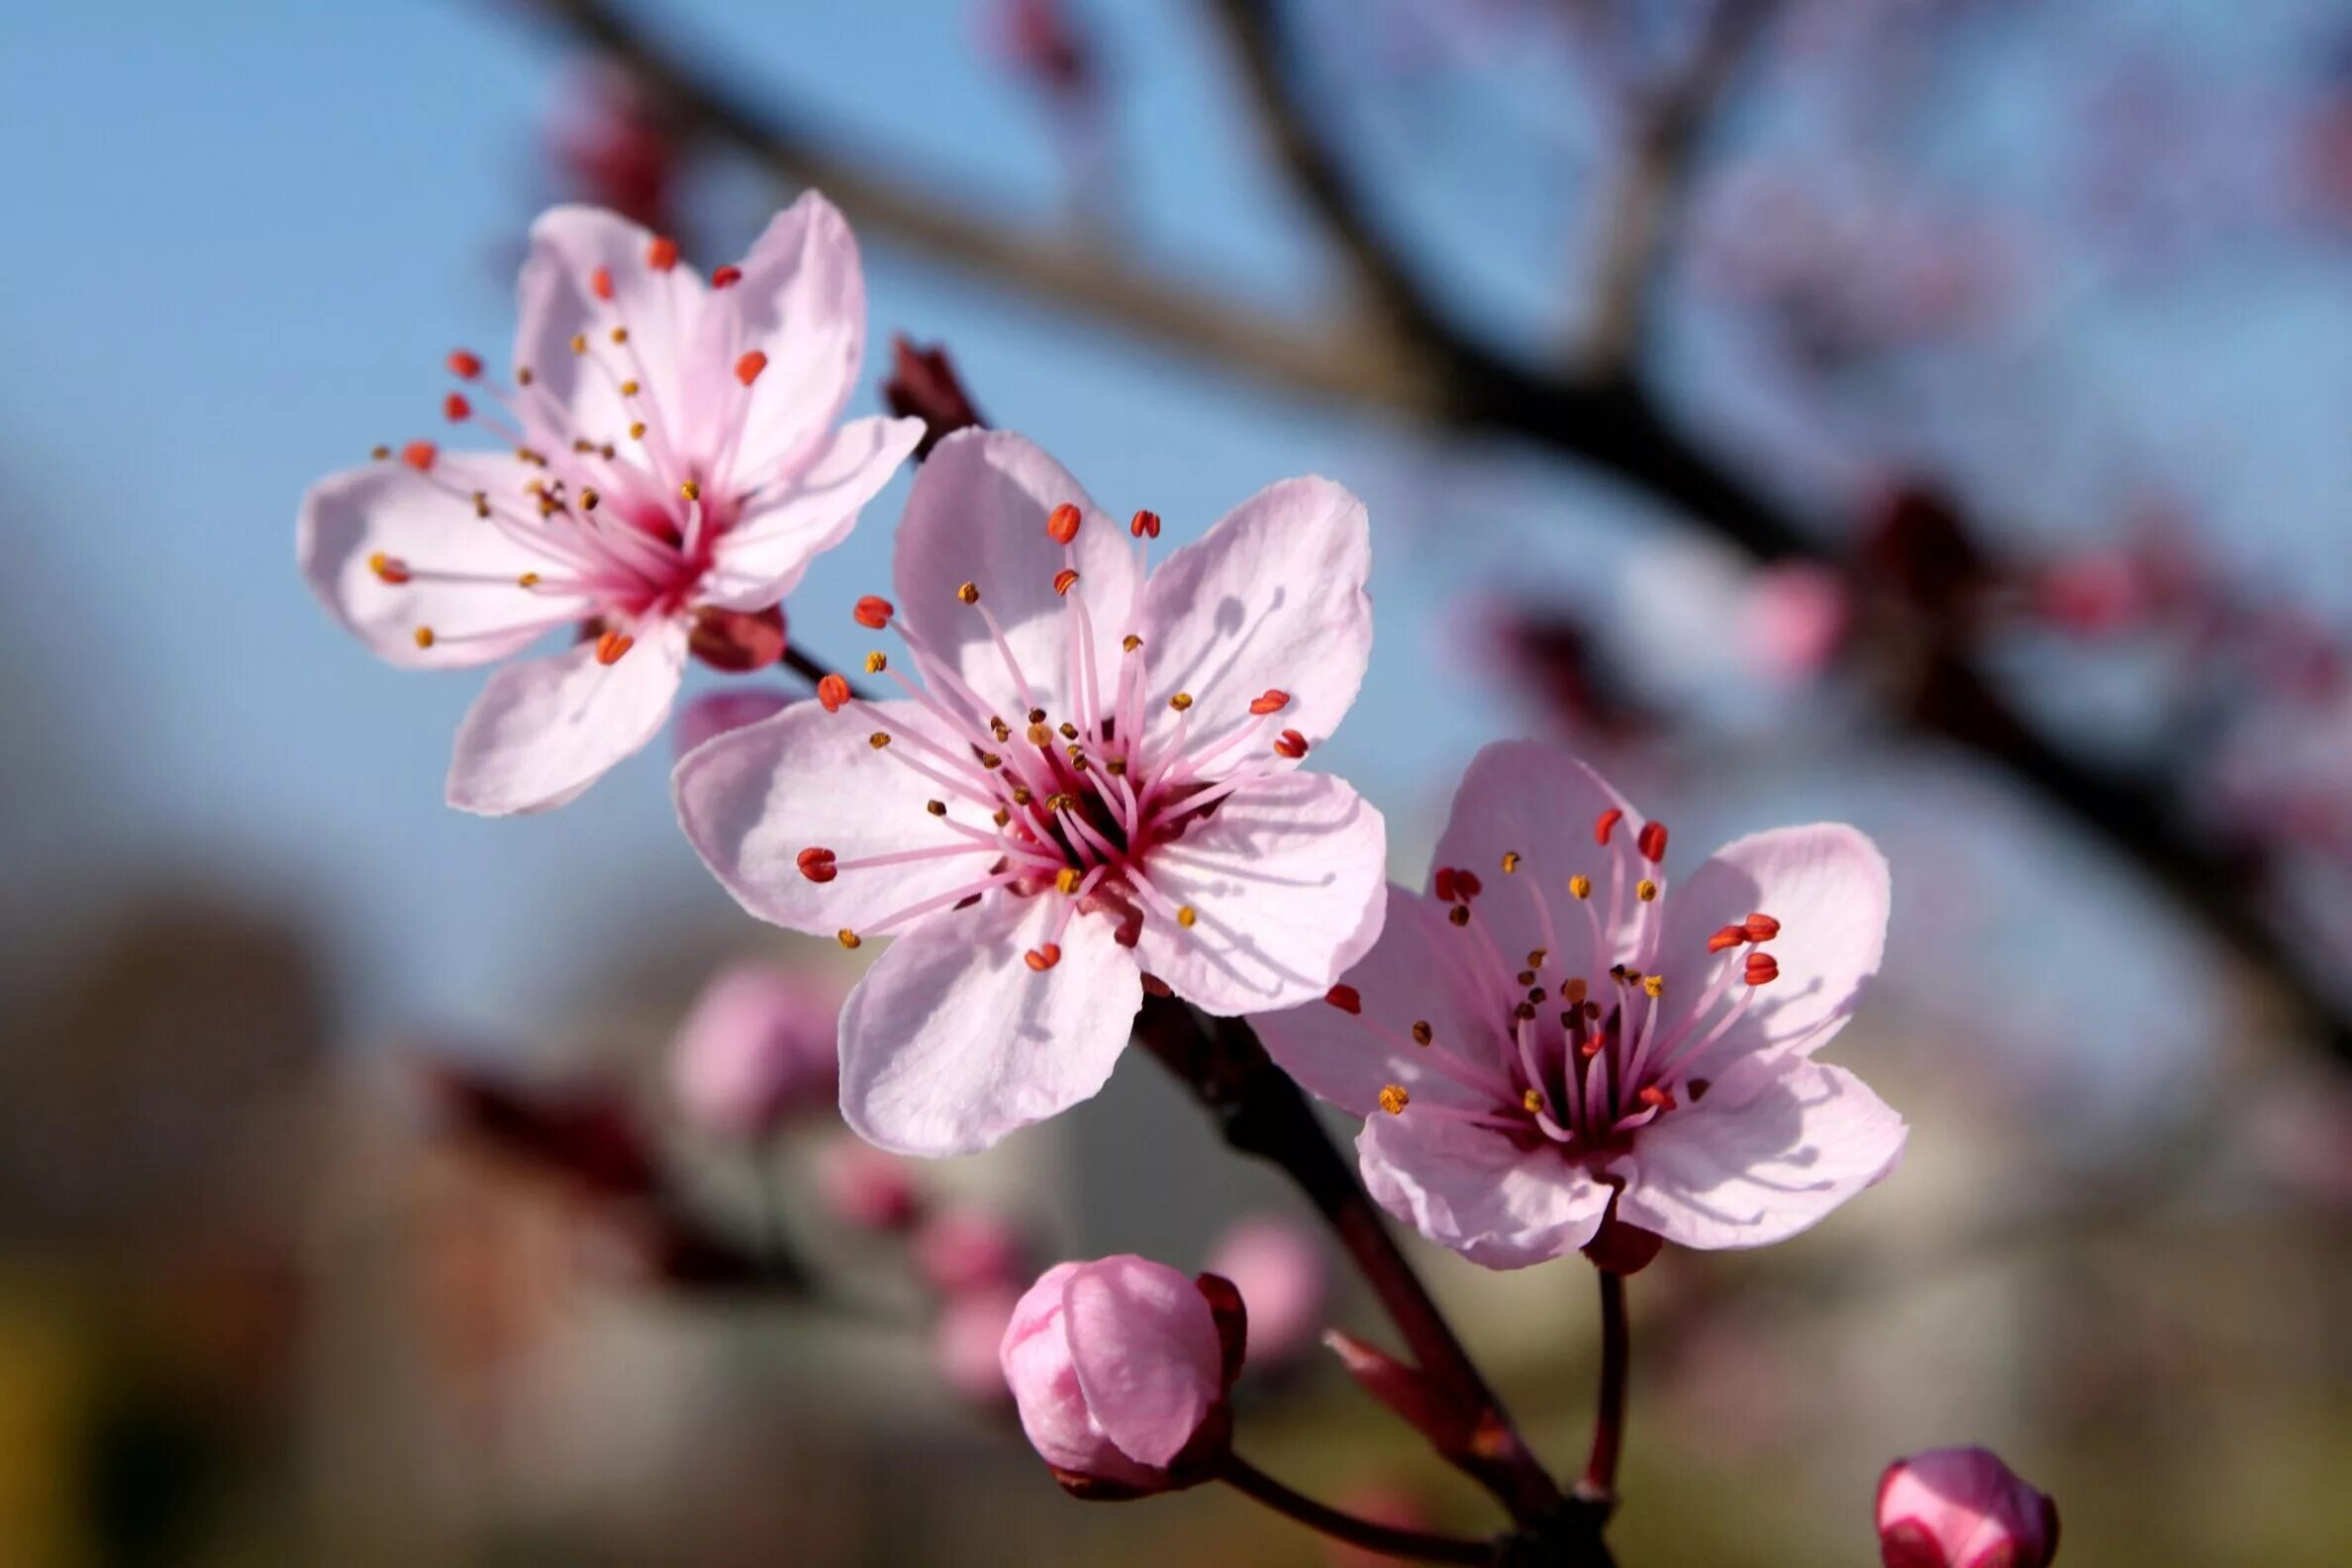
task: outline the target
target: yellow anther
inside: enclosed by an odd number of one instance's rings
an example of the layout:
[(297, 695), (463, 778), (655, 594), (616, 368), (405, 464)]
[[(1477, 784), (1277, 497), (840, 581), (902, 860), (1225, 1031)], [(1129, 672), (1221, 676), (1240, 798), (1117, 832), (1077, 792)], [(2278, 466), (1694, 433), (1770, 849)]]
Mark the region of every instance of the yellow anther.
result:
[(594, 511), (600, 503), (600, 494), (593, 487), (584, 487), (579, 494), (578, 503), (583, 511)]
[(1198, 918), (1197, 912), (1191, 905), (1178, 906), (1176, 913), (1176, 921), (1181, 928), (1189, 930), (1195, 926)]
[(1402, 1085), (1389, 1084), (1380, 1091), (1378, 1098), (1379, 1109), (1390, 1115), (1399, 1115), (1410, 1103), (1410, 1095)]
[(570, 350), (576, 355), (585, 353), (587, 348), (587, 341), (584, 334), (573, 334), (569, 341)]
[(621, 382), (620, 389), (623, 396), (633, 398), (638, 395), (640, 388), (639, 382), (633, 378)]
[(629, 434), (632, 440), (642, 440), (646, 432), (647, 426), (641, 421), (632, 423), (629, 427)]
[(628, 330), (623, 326), (616, 326), (611, 331), (611, 340), (616, 345), (628, 343), (629, 339)]
[(1075, 811), (1079, 804), (1078, 798), (1069, 792), (1056, 792), (1048, 797), (1045, 804), (1050, 812), (1065, 814)]
[(1527, 955), (1526, 962), (1529, 969), (1540, 970), (1546, 962), (1548, 954), (1547, 949), (1541, 948), (1531, 949)]
[(520, 574), (517, 580), (520, 587), (530, 589), (539, 585), (541, 580), (540, 574), (535, 571), (527, 571)]
[(957, 599), (966, 606), (975, 605), (980, 601), (980, 592), (976, 583), (971, 581), (966, 581), (959, 586), (956, 592)]
[(840, 945), (845, 949), (855, 949), (861, 945), (861, 939), (853, 930), (844, 927), (837, 931), (836, 938)]
[(1000, 829), (1008, 826), (1012, 816), (1008, 809), (1000, 807), (992, 813), (992, 820)]
[(380, 461), (388, 459), (391, 454), (391, 449), (388, 445), (378, 444), (371, 448), (370, 454), (373, 459)]
[(1646, 995), (1653, 1000), (1661, 998), (1664, 987), (1664, 978), (1659, 975), (1650, 975), (1643, 978), (1641, 985)]
[(1017, 785), (1012, 792), (1012, 797), (1015, 805), (1025, 807), (1030, 804), (1033, 798), (1031, 791), (1027, 786)]
[(1076, 868), (1066, 866), (1057, 872), (1055, 882), (1057, 890), (1065, 896), (1075, 892), (1081, 880), (1081, 876)]
[(1417, 1020), (1412, 1026), (1411, 1034), (1417, 1045), (1428, 1046), (1433, 1041), (1433, 1029), (1428, 1022)]
[(1127, 768), (1127, 762), (1125, 758), (1114, 757), (1108, 760), (1104, 765), (1107, 772), (1116, 777), (1125, 775)]
[(1515, 874), (1520, 863), (1521, 858), (1517, 851), (1506, 851), (1501, 858), (1501, 868), (1505, 874)]
[(472, 497), (475, 513), (478, 519), (488, 519), (491, 515), (491, 510), (485, 492), (476, 491)]
[(993, 717), (988, 721), (993, 737), (1001, 743), (1008, 740), (1011, 733), (1009, 725), (1000, 718)]
[(431, 626), (418, 626), (412, 636), (416, 645), (421, 649), (430, 649), (435, 645), (436, 636)]
[(1168, 700), (1168, 706), (1174, 711), (1181, 713), (1187, 711), (1193, 704), (1193, 699), (1190, 694), (1180, 691), (1171, 696)]
[(1142, 639), (1138, 635), (1128, 634), (1123, 639), (1123, 648), (1128, 652), (1137, 651), (1142, 645)]
[(1003, 760), (1000, 754), (987, 751), (977, 751), (977, 759), (985, 770), (993, 771), (1001, 767)]
[(1052, 733), (1048, 727), (1042, 724), (1031, 724), (1027, 728), (1026, 736), (1029, 744), (1042, 748), (1049, 746), (1053, 737)]
[(879, 674), (887, 668), (887, 656), (882, 650), (871, 650), (865, 655), (864, 668), (868, 674)]
[(869, 745), (876, 750), (882, 749), (891, 743), (891, 736), (887, 732), (877, 731), (869, 735)]
[(947, 808), (941, 800), (932, 799), (926, 802), (926, 811), (934, 817), (945, 817)]
[(1638, 900), (1644, 903), (1656, 901), (1659, 893), (1658, 884), (1653, 880), (1645, 878), (1636, 884), (1635, 893)]
[(701, 496), (701, 487), (698, 481), (690, 478), (681, 483), (680, 492), (682, 498), (690, 501), (699, 500)]
[(535, 377), (535, 371), (528, 365), (518, 365), (515, 372), (518, 384), (527, 387), (533, 384)]
[(1523, 1109), (1531, 1114), (1541, 1113), (1544, 1107), (1544, 1098), (1538, 1090), (1529, 1087), (1522, 1095), (1521, 1102)]
[(1066, 722), (1058, 727), (1059, 734), (1067, 740), (1077, 740), (1079, 734), (1077, 728), (1071, 723)]
[(1592, 892), (1592, 883), (1589, 875), (1577, 874), (1570, 878), (1568, 886), (1572, 895), (1579, 900), (1589, 899)]

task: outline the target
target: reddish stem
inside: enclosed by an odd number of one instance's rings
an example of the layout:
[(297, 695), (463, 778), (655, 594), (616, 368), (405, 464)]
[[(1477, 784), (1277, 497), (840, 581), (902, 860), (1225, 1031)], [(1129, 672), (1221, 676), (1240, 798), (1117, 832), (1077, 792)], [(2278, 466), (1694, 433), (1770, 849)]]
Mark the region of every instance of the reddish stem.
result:
[(1613, 1508), (1616, 1501), (1616, 1482), (1624, 1429), (1629, 1355), (1629, 1332), (1624, 1276), (1599, 1268), (1602, 1311), (1602, 1368), (1593, 1443), (1587, 1470), (1577, 1490), (1580, 1498)]
[(1388, 1526), (1309, 1499), (1263, 1473), (1236, 1455), (1227, 1454), (1224, 1460), (1218, 1477), (1261, 1504), (1327, 1536), (1375, 1553), (1409, 1561), (1491, 1566), (1500, 1560), (1497, 1547), (1490, 1543)]

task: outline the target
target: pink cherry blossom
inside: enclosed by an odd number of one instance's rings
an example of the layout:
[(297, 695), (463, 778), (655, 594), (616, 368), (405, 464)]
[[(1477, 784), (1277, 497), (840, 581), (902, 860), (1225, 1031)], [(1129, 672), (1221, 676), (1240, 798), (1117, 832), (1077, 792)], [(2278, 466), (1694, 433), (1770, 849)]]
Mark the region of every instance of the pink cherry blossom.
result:
[(933, 1367), (944, 1384), (956, 1396), (976, 1406), (1000, 1406), (1010, 1398), (999, 1351), (1021, 1296), (1015, 1287), (999, 1285), (958, 1292), (944, 1300), (931, 1331)]
[(672, 1092), (689, 1118), (706, 1129), (727, 1137), (758, 1137), (772, 1130), (778, 1121), (794, 1109), (830, 1103), (835, 1096), (837, 1073), (834, 1042), (840, 991), (825, 982), (768, 963), (752, 961), (730, 966), (712, 979), (682, 1025), (671, 1046)]
[(826, 1144), (817, 1156), (815, 1191), (820, 1204), (835, 1221), (861, 1230), (901, 1231), (918, 1221), (922, 1208), (911, 1168), (904, 1160), (844, 1133)]
[(1209, 1301), (1192, 1279), (1171, 1268), (1130, 1254), (1089, 1262), (1064, 1262), (1045, 1272), (1022, 1298), (1001, 1340), (1000, 1363), (1029, 1440), (1045, 1461), (1066, 1479), (1105, 1482), (1131, 1492), (1162, 1491), (1174, 1483), (1168, 1470), (1221, 1413), (1229, 1379), (1223, 1335)]
[(695, 699), (678, 716), (673, 728), (672, 741), (676, 757), (681, 757), (713, 737), (774, 716), (793, 700), (786, 692), (764, 687), (739, 687), (709, 692)]
[(1022, 1265), (1023, 1246), (1018, 1230), (1003, 1215), (977, 1205), (946, 1209), (925, 1221), (913, 1240), (912, 1253), (917, 1270), (928, 1285), (945, 1295), (954, 1296), (1003, 1287), (1029, 1272)]
[(1877, 1519), (1885, 1568), (2044, 1568), (2055, 1556), (2060, 1528), (2054, 1502), (2017, 1476), (1994, 1453), (1978, 1446), (1932, 1450), (1895, 1462), (1883, 1475), (1878, 1491)]
[(1807, 1227), (1891, 1169), (1907, 1135), (1904, 1122), (1852, 1076), (1812, 1056), (1841, 1027), (1880, 960), (1889, 906), (1888, 868), (1867, 836), (1841, 825), (1777, 830), (1732, 841), (1668, 891), (1665, 825), (1639, 817), (1598, 775), (1561, 751), (1529, 741), (1486, 747), (1461, 782), (1426, 896), (1392, 887), (1384, 934), (1326, 1001), (1255, 1020), (1274, 1058), (1313, 1091), (1367, 1121), (1357, 1144), (1367, 1188), (1398, 1217), (1486, 1266), (1517, 1268), (1581, 1248), (1607, 1216), (1691, 1247), (1742, 1247), (1777, 1241)]
[(1369, 652), (1368, 531), (1363, 506), (1339, 486), (1312, 477), (1271, 485), (1150, 571), (1151, 513), (1116, 527), (1058, 464), (1018, 435), (971, 430), (942, 441), (918, 475), (896, 542), (895, 603), (861, 601), (867, 625), (895, 616), (919, 683), (877, 649), (866, 668), (904, 694), (893, 701), (853, 700), (845, 686), (701, 747), (678, 766), (674, 791), (687, 835), (730, 891), (757, 917), (856, 946), (875, 934), (900, 935), (850, 996), (841, 1018), (842, 1112), (852, 1127), (881, 1146), (930, 1156), (974, 1150), (1094, 1095), (1109, 1076), (1149, 982), (1223, 1016), (1318, 997), (1379, 934), (1386, 833), (1380, 815), (1338, 779), (1297, 769), (1352, 703)]
[(444, 414), (488, 432), (502, 451), (444, 451), (425, 441), (315, 484), (303, 501), (297, 546), (304, 575), (331, 613), (385, 659), (414, 667), (473, 666), (519, 653), (555, 627), (585, 629), (568, 651), (513, 665), (494, 675), (460, 727), (446, 792), (452, 806), (493, 816), (562, 806), (654, 736), (669, 712), (690, 649), (729, 669), (776, 658), (784, 647), (777, 606), (816, 555), (838, 543), (923, 434), (920, 422), (873, 417), (840, 423), (862, 353), (865, 310), (859, 258), (846, 223), (814, 193), (776, 217), (740, 263), (704, 278), (679, 259), (676, 245), (599, 209), (558, 207), (538, 220), (521, 277), (515, 389), (499, 390), (471, 351), (452, 352), (448, 365), (466, 389), (448, 394)]

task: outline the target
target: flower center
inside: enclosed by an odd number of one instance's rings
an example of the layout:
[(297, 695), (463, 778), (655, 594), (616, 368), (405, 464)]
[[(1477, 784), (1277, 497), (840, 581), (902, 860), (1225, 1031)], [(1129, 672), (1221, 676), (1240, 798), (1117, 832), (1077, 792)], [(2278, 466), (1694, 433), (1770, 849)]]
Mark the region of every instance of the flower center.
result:
[[(684, 407), (666, 407), (627, 323), (609, 308), (594, 333), (578, 333), (568, 343), (580, 375), (602, 379), (612, 391), (619, 429), (590, 431), (530, 365), (518, 366), (513, 393), (484, 382), (480, 356), (459, 348), (446, 358), (452, 374), (496, 405), (498, 412), (481, 409), (464, 391), (447, 394), (442, 413), (451, 424), (474, 424), (502, 441), (534, 473), (511, 494), (469, 487), (452, 478), (435, 443), (415, 441), (400, 451), (401, 460), (544, 565), (514, 576), (442, 569), (430, 562), (378, 553), (368, 563), (382, 581), (396, 585), (419, 581), (532, 594), (547, 603), (546, 628), (586, 619), (601, 621), (600, 656), (612, 663), (627, 652), (638, 623), (687, 611), (711, 565), (715, 541), (740, 517), (747, 496), (734, 472), (751, 389), (768, 362), (757, 348), (733, 354), (733, 398), (711, 432), (690, 429)], [(642, 261), (671, 314), (667, 326), (680, 381), (698, 367), (685, 356), (676, 243), (656, 239)], [(725, 311), (734, 341), (742, 337), (741, 315), (730, 291), (740, 272), (721, 267), (705, 308)], [(599, 267), (585, 281), (587, 295), (609, 307), (617, 296), (609, 270)], [(414, 632), (419, 646), (458, 640), (420, 624)], [(516, 626), (468, 636), (507, 637)], [(683, 386), (672, 395), (681, 404), (690, 400)]]
[[(984, 624), (998, 666), (983, 693), (901, 625), (925, 683), (911, 681), (878, 650), (866, 656), (866, 673), (889, 675), (931, 723), (892, 730), (884, 713), (858, 701), (838, 676), (820, 686), (820, 699), (830, 712), (857, 705), (878, 723), (868, 741), (938, 788), (924, 810), (959, 841), (842, 862), (821, 845), (801, 851), (802, 873), (822, 883), (840, 873), (962, 856), (986, 867), (968, 883), (902, 908), (860, 931), (840, 931), (845, 946), (943, 907), (966, 908), (991, 892), (1060, 901), (1046, 939), (1026, 956), (1039, 972), (1059, 962), (1059, 937), (1080, 914), (1107, 917), (1119, 943), (1132, 947), (1150, 917), (1190, 931), (1203, 915), (1159, 886), (1154, 876), (1193, 826), (1213, 816), (1232, 793), (1307, 753), (1306, 737), (1277, 724), (1289, 694), (1268, 689), (1238, 714), (1201, 715), (1191, 694), (1180, 690), (1166, 700), (1177, 720), (1147, 735), (1146, 711), (1150, 651), (1136, 629), (1141, 593), (1129, 607), (1115, 668), (1100, 668), (1095, 624), (1071, 547), (1082, 519), (1074, 504), (1050, 512), (1046, 532), (1064, 546), (1064, 564), (1052, 579), (1063, 626), (1059, 712), (1024, 667), (975, 582), (961, 584), (956, 600)], [(1130, 526), (1140, 556), (1136, 581), (1147, 577), (1149, 540), (1160, 533), (1156, 515), (1139, 511)], [(877, 630), (892, 623), (894, 607), (871, 595), (858, 603), (859, 623)]]
[[(1587, 1162), (1606, 1162), (1637, 1128), (1705, 1096), (1711, 1082), (1690, 1072), (1752, 1005), (1758, 990), (1778, 976), (1777, 960), (1761, 946), (1780, 934), (1780, 922), (1760, 912), (1715, 930), (1701, 952), (1662, 952), (1666, 897), (1662, 869), (1668, 830), (1652, 821), (1630, 836), (1616, 832), (1623, 814), (1615, 808), (1600, 815), (1594, 830), (1609, 880), (1607, 900), (1597, 900), (1594, 876), (1578, 869), (1558, 884), (1583, 918), (1557, 921), (1544, 878), (1564, 868), (1538, 866), (1514, 850), (1500, 857), (1502, 875), (1526, 878), (1544, 944), (1523, 954), (1507, 954), (1477, 903), (1486, 888), (1469, 868), (1440, 867), (1433, 888), (1462, 938), (1464, 971), (1484, 1001), (1469, 1040), (1443, 1040), (1425, 1020), (1410, 1026), (1412, 1051), (1435, 1073), (1488, 1100), (1484, 1110), (1425, 1104), (1421, 1114), (1485, 1126), (1528, 1141), (1549, 1141)], [(1361, 997), (1342, 984), (1325, 1001), (1360, 1018)], [(1381, 1109), (1394, 1115), (1413, 1102), (1401, 1084), (1382, 1093)]]

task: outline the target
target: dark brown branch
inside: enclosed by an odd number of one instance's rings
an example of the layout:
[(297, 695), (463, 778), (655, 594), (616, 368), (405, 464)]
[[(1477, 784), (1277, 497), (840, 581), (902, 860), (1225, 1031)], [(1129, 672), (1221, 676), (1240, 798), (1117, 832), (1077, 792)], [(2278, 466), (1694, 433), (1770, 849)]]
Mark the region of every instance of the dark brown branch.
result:
[(1613, 379), (1628, 369), (1649, 333), (1650, 301), (1669, 235), (1678, 222), (1693, 163), (1728, 88), (1780, 0), (1715, 0), (1690, 65), (1674, 80), (1631, 107), (1628, 141), (1603, 223), (1594, 298), (1579, 358), (1580, 369), (1588, 379)]
[(1322, 1504), (1293, 1490), (1236, 1456), (1227, 1454), (1218, 1477), (1262, 1505), (1327, 1536), (1377, 1554), (1408, 1561), (1450, 1564), (1491, 1565), (1501, 1561), (1498, 1546), (1487, 1542), (1439, 1535), (1382, 1524)]

